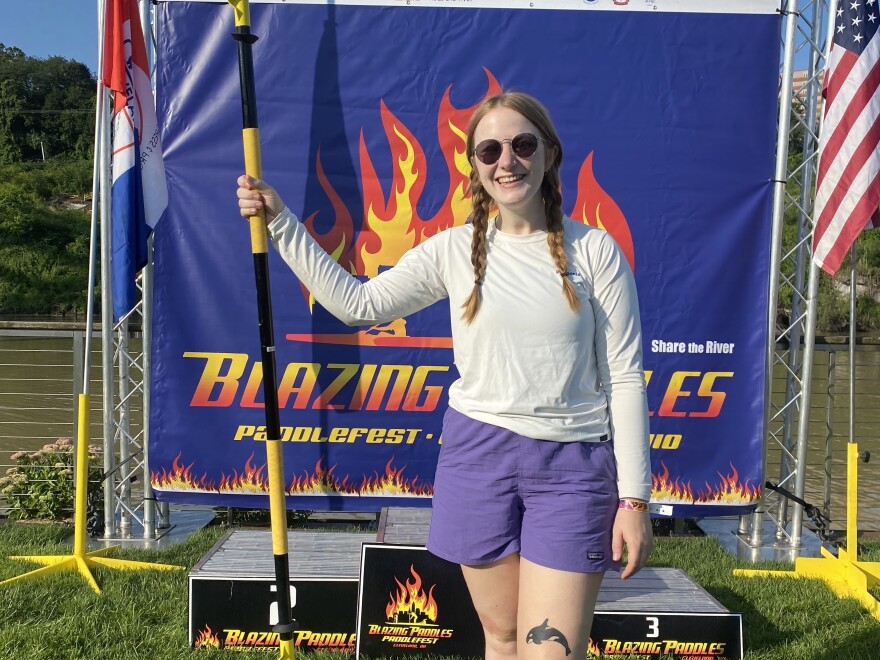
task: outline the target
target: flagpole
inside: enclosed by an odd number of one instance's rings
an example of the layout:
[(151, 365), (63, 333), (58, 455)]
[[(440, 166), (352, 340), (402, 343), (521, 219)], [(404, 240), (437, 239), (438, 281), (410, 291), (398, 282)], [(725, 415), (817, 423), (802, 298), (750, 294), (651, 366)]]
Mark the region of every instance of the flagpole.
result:
[[(151, 482), (149, 441), (150, 437), (151, 361), (152, 339), (152, 318), (154, 241), (152, 233), (148, 239), (147, 254), (147, 263), (142, 272), (142, 298), (141, 309), (142, 331), (142, 366), (143, 370), (142, 385), (142, 419), (143, 441), (142, 445), (143, 459), (142, 475), (143, 481), (143, 539), (154, 539), (156, 529), (156, 506), (155, 497)], [(154, 72), (153, 24), (149, 4), (143, 2), (140, 6), (141, 23), (146, 47), (148, 71), (152, 83), (155, 79)]]
[[(279, 634), (280, 659), (287, 660), (293, 658), (292, 636), (297, 624), (292, 618), (289, 582), (289, 566), (283, 460), (277, 392), (277, 381), (268, 261), (268, 238), (264, 210), (249, 219), (256, 286), (263, 372), (263, 387), (266, 421), (266, 442), (271, 529), (276, 581), (277, 623), (272, 629)], [(249, 176), (260, 179), (262, 174), (253, 64), (252, 45), (258, 38), (250, 32), (250, 10), (248, 0), (228, 0), (235, 12), (235, 30), (232, 35), (237, 42), (242, 106), (245, 171)]]
[[(113, 121), (112, 112), (106, 112), (102, 127), (100, 159), (100, 257), (101, 293), (102, 418), (103, 467), (104, 473), (110, 476), (103, 482), (104, 504), (104, 538), (114, 538), (116, 530), (116, 494), (113, 481), (115, 472), (115, 450), (113, 428), (113, 407), (112, 403), (114, 384), (112, 375), (113, 359), (112, 333), (113, 329), (113, 299), (110, 258), (111, 240), (111, 219), (112, 215), (111, 198), (112, 187), (111, 160), (112, 143), (111, 128)], [(107, 12), (109, 0), (99, 0), (99, 15), (101, 19), (101, 30), (99, 34), (102, 44), (102, 53), (98, 74), (103, 80), (106, 57), (105, 38)], [(109, 104), (109, 100), (101, 98), (102, 103)]]
[(849, 391), (847, 461), (847, 506), (846, 549), (849, 556), (854, 562), (858, 560), (857, 522), (858, 506), (857, 468), (859, 455), (854, 433), (855, 415), (855, 361), (856, 339), (857, 266), (856, 261), (856, 245), (854, 241), (850, 249), (850, 303), (849, 312), (850, 316), (849, 339)]

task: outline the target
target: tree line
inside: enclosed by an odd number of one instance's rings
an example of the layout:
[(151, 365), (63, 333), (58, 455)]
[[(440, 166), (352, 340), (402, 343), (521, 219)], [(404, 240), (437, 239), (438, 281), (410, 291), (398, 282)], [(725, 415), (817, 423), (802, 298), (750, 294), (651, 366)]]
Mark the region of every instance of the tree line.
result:
[(96, 86), (96, 79), (85, 64), (59, 57), (41, 59), (28, 56), (18, 48), (0, 44), (0, 314), (68, 314), (85, 310), (87, 295), (88, 251)]
[(41, 59), (30, 57), (16, 47), (8, 47), (0, 42), (0, 165), (50, 158), (89, 159), (92, 153), (95, 107), (96, 80), (85, 64), (60, 57)]

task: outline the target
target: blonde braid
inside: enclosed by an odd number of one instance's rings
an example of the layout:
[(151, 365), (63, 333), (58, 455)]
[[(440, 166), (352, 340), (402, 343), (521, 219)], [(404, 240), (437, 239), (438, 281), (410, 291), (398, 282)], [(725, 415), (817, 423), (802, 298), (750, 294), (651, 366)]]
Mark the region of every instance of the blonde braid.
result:
[(472, 212), (471, 221), (473, 228), (471, 259), (474, 269), (474, 286), (469, 296), (462, 306), (464, 310), (462, 318), (467, 324), (471, 324), (475, 318), (480, 307), (481, 299), (481, 286), (486, 273), (487, 259), (487, 243), (486, 238), (490, 205), (492, 200), (480, 183), (475, 169), (471, 174), (470, 190), (472, 197)]
[(542, 183), (542, 190), (548, 229), (548, 245), (557, 270), (561, 277), (563, 292), (572, 311), (577, 311), (580, 306), (580, 300), (572, 282), (565, 274), (568, 268), (568, 258), (564, 248), (564, 241), (563, 214), (561, 206), (562, 200), (559, 190), (558, 182), (550, 181), (554, 177), (548, 172)]

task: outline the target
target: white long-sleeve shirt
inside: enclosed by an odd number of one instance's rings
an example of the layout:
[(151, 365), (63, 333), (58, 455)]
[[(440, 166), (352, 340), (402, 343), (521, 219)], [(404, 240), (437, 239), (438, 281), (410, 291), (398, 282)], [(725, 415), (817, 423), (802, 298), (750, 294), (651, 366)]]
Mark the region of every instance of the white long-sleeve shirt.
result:
[(403, 317), (442, 299), (449, 298), (455, 364), (461, 376), (449, 388), (449, 405), (464, 415), (532, 438), (562, 442), (595, 441), (607, 433), (613, 438), (620, 496), (649, 499), (651, 487), (647, 402), (642, 360), (640, 319), (634, 278), (622, 252), (607, 232), (564, 218), (565, 248), (569, 258), (568, 276), (582, 299), (579, 311), (571, 311), (548, 247), (546, 231), (521, 236), (500, 232), (491, 223), (487, 235), (487, 268), (482, 287), (482, 304), (472, 325), (461, 320), (462, 306), (474, 286), (474, 274), (470, 260), (472, 231), (470, 224), (444, 230), (405, 253), (396, 265), (364, 283), (349, 274), (313, 238), (288, 208), (269, 225), (270, 237), (284, 260), (324, 308), (348, 325), (376, 324)]

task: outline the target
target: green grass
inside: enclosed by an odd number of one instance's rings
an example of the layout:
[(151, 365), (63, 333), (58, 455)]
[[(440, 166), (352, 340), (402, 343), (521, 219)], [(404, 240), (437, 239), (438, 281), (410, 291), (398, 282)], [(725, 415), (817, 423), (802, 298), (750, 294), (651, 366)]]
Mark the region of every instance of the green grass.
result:
[[(189, 659), (239, 658), (241, 653), (205, 649), (189, 650), (187, 636), (187, 571), (112, 571), (98, 569), (95, 575), (104, 592), (97, 596), (77, 573), (68, 572), (0, 587), (0, 657), (4, 660), (80, 659), (84, 660)], [(732, 569), (755, 567), (729, 555), (710, 537), (657, 538), (651, 565), (677, 567), (687, 572), (729, 610), (742, 612), (748, 660), (872, 660), (880, 657), (880, 623), (865, 612), (855, 600), (836, 598), (823, 583), (811, 580), (733, 576)], [(8, 555), (34, 555), (69, 554), (69, 528), (61, 525), (10, 523), (0, 525), (0, 581), (33, 569), (33, 564), (8, 559)], [(125, 550), (118, 553), (119, 558), (192, 566), (209, 550), (223, 531), (220, 527), (210, 527), (163, 551)], [(859, 559), (880, 562), (880, 542), (866, 543)], [(308, 657), (314, 660), (350, 660), (350, 656), (337, 652), (316, 652)], [(277, 658), (277, 652), (251, 653), (249, 657)], [(791, 565), (767, 563), (759, 567), (789, 570)]]
[[(229, 654), (189, 651), (187, 636), (187, 571), (139, 571), (127, 572), (96, 569), (95, 576), (102, 589), (102, 595), (95, 594), (77, 572), (65, 571), (48, 577), (22, 581), (0, 587), (0, 657), (10, 659), (59, 659), (198, 658), (229, 657)], [(0, 526), (0, 580), (19, 575), (37, 566), (26, 562), (9, 560), (7, 555), (70, 555), (71, 547), (63, 543), (71, 531), (64, 526), (11, 523)], [(214, 543), (222, 530), (209, 528), (162, 552), (127, 550), (116, 555), (121, 558), (192, 566)]]
[[(742, 612), (745, 643), (749, 660), (787, 660), (791, 659), (832, 660), (872, 660), (880, 657), (880, 623), (868, 614), (854, 599), (839, 599), (821, 581), (770, 577), (741, 577), (732, 575), (733, 568), (762, 568), (778, 570), (791, 570), (791, 564), (769, 562), (754, 566), (728, 555), (711, 537), (658, 539), (651, 563), (657, 566), (672, 566), (684, 570), (726, 607), (732, 611)], [(880, 555), (880, 544), (871, 544), (860, 558), (869, 561)]]

